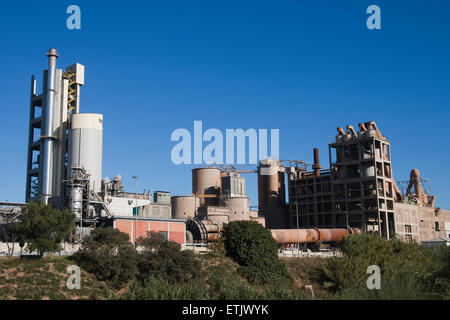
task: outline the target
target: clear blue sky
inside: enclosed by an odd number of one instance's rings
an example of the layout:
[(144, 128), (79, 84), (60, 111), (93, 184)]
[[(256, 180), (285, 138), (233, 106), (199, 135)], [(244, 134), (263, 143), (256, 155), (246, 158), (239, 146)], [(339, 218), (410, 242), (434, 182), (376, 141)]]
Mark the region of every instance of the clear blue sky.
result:
[[(57, 66), (64, 67), (76, 62), (86, 65), (86, 83), (81, 92), (81, 112), (104, 113), (103, 176), (123, 175), (126, 189), (135, 191), (132, 175), (139, 175), (140, 189), (169, 190), (175, 195), (191, 193), (191, 166), (171, 164), (170, 153), (174, 143), (170, 141), (171, 132), (177, 128), (193, 129), (193, 120), (202, 120), (204, 128), (273, 128), (280, 128), (280, 158), (312, 161), (312, 147), (320, 147), (322, 165), (328, 165), (328, 144), (334, 139), (336, 127), (374, 119), (391, 144), (394, 177), (406, 181), (412, 168), (418, 168), (424, 178), (431, 179), (438, 206), (450, 209), (449, 131), (450, 109), (450, 1), (323, 1), (185, 1), (10, 1), (2, 3), (0, 14), (1, 64), (0, 93), (2, 98), (0, 116), (0, 200), (23, 201), (25, 189), (26, 147), (28, 131), (30, 75), (37, 74), (39, 83), (47, 62), (45, 55), (49, 48), (56, 48), (60, 55)], [(66, 7), (71, 4), (80, 5), (82, 15), (81, 30), (67, 30), (66, 25)], [(367, 30), (365, 9), (373, 3), (381, 7), (381, 30)], [(247, 186), (252, 205), (257, 204), (256, 175), (248, 174)]]

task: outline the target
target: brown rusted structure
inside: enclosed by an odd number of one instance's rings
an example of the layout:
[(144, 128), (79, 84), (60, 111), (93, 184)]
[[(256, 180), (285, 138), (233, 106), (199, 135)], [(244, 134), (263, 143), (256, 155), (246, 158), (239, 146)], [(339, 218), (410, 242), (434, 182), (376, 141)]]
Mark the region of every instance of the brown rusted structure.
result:
[(200, 200), (199, 206), (212, 205), (218, 205), (219, 197), (221, 194), (221, 169), (214, 167), (208, 167), (204, 168), (198, 168), (192, 169), (192, 195), (215, 195), (218, 197), (201, 197)]
[(298, 243), (302, 244), (307, 243), (321, 243), (340, 242), (351, 234), (348, 229), (340, 228), (342, 229), (326, 229), (313, 228), (309, 229), (272, 229), (271, 232), (274, 239), (280, 244), (294, 244)]
[(258, 192), (259, 216), (264, 217), (267, 227), (272, 228), (283, 228), (287, 226), (288, 222), (288, 207), (286, 206), (285, 183), (285, 169), (280, 160), (270, 159), (265, 160), (261, 160), (258, 167)]
[(388, 238), (395, 233), (394, 214), (394, 197), (401, 198), (393, 180), (389, 142), (380, 132), (375, 122), (370, 121), (365, 123), (358, 123), (359, 132), (355, 131), (353, 126), (347, 124), (345, 133), (341, 127), (337, 127), (337, 134), (333, 143), (329, 144), (330, 170), (321, 170), (319, 163), (318, 150), (314, 148), (314, 162), (311, 173), (301, 168), (288, 168), (289, 212), (289, 227), (296, 228), (298, 222), (299, 228), (312, 228), (317, 227), (330, 229), (352, 227), (359, 228), (365, 233), (372, 233), (381, 235)]
[[(431, 195), (426, 195), (422, 187), (420, 173), (418, 169), (412, 169), (410, 175), (410, 180), (406, 192), (406, 196), (412, 201), (416, 202), (421, 205), (425, 206), (434, 207), (435, 201), (435, 196)], [(412, 188), (414, 188), (414, 192), (412, 192)]]

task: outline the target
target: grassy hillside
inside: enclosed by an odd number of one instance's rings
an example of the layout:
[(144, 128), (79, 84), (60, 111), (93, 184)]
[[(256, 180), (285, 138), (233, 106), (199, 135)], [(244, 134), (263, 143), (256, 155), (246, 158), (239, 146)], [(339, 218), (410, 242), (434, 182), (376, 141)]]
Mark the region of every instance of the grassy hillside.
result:
[(0, 258), (0, 299), (17, 299), (21, 300), (26, 299), (46, 300), (84, 299), (103, 299), (107, 297), (109, 290), (103, 283), (96, 280), (94, 276), (82, 271), (81, 276), (81, 290), (69, 290), (65, 282), (70, 275), (66, 272), (67, 266), (75, 264), (73, 262), (64, 257), (48, 257), (50, 258), (36, 259)]
[[(396, 240), (390, 241), (376, 237), (352, 236), (341, 247), (343, 258), (326, 258), (312, 257), (279, 259), (282, 264), (276, 264), (277, 268), (286, 267), (288, 275), (271, 282), (251, 281), (245, 268), (225, 255), (223, 248), (215, 249), (206, 255), (185, 255), (170, 248), (140, 259), (147, 262), (155, 268), (131, 278), (115, 289), (110, 283), (100, 281), (94, 275), (82, 270), (80, 290), (66, 288), (66, 281), (69, 275), (66, 271), (67, 266), (75, 264), (75, 260), (70, 257), (50, 257), (36, 260), (12, 258), (0, 258), (0, 299), (130, 299), (134, 300), (183, 299), (218, 299), (222, 300), (261, 299), (312, 299), (312, 292), (304, 286), (312, 286), (315, 299), (382, 299), (386, 300), (407, 299), (450, 299), (450, 247), (429, 248), (414, 244), (407, 244)], [(378, 265), (381, 271), (381, 290), (369, 290), (366, 285), (367, 266)], [(179, 277), (189, 274), (193, 276), (187, 278)], [(116, 264), (108, 262), (107, 266)], [(261, 268), (268, 267), (262, 263)]]
[[(75, 264), (67, 257), (50, 257), (36, 260), (12, 258), (0, 258), (0, 299), (31, 299), (35, 300), (48, 299), (54, 300), (79, 299), (290, 299), (309, 298), (310, 294), (302, 290), (304, 283), (309, 283), (308, 279), (300, 279), (303, 273), (296, 274), (301, 268), (292, 269), (297, 282), (288, 287), (255, 285), (250, 283), (238, 273), (238, 265), (229, 258), (223, 256), (207, 255), (196, 258), (202, 263), (202, 276), (195, 285), (186, 286), (168, 283), (161, 279), (152, 279), (148, 286), (141, 286), (134, 282), (119, 290), (114, 290), (103, 282), (99, 281), (92, 275), (82, 270), (80, 290), (69, 290), (66, 285), (66, 281), (69, 275), (66, 271), (67, 266)], [(307, 265), (306, 260), (314, 259), (313, 266), (318, 262), (317, 258), (306, 258), (301, 261)], [(290, 265), (295, 265), (294, 260), (285, 260)]]

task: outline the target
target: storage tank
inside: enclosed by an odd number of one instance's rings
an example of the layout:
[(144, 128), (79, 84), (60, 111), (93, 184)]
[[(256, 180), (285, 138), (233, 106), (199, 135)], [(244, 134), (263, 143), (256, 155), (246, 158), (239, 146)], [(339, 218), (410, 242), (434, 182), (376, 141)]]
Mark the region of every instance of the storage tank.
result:
[(103, 115), (99, 114), (79, 113), (73, 115), (71, 119), (71, 127), (69, 137), (69, 143), (68, 176), (70, 179), (72, 176), (72, 167), (80, 167), (86, 170), (86, 172), (90, 174), (90, 188), (96, 192), (100, 192), (101, 186), (102, 162), (102, 131)]
[(193, 196), (171, 196), (172, 210), (172, 219), (183, 219), (194, 218), (198, 209), (199, 205), (200, 198)]
[(215, 198), (200, 198), (200, 206), (211, 205), (218, 205), (218, 202), (221, 191), (221, 172), (219, 168), (211, 167), (207, 168), (198, 168), (192, 169), (192, 193), (196, 195), (211, 194), (218, 196)]
[(228, 207), (230, 211), (229, 218), (230, 221), (237, 220), (248, 220), (250, 219), (249, 214), (249, 198), (247, 197), (231, 197), (225, 199), (226, 207)]

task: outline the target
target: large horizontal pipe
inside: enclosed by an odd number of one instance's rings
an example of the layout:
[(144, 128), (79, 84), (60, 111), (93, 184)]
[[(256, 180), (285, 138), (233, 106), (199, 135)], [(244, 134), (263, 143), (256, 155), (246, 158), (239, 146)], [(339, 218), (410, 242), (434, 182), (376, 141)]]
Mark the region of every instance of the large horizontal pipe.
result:
[(220, 228), (219, 225), (215, 224), (205, 224), (205, 228), (208, 233), (216, 233), (220, 232)]
[(208, 241), (211, 241), (219, 239), (220, 235), (220, 233), (208, 233), (207, 238), (208, 236)]
[(345, 238), (351, 233), (346, 229), (315, 229), (272, 229), (271, 232), (273, 237), (279, 244), (298, 243), (304, 243), (327, 242), (337, 242), (341, 241)]

